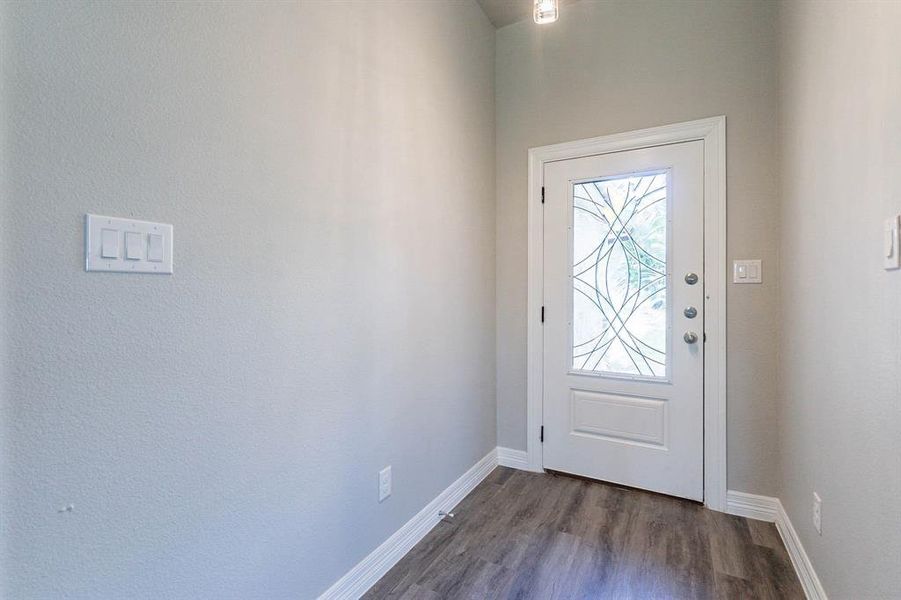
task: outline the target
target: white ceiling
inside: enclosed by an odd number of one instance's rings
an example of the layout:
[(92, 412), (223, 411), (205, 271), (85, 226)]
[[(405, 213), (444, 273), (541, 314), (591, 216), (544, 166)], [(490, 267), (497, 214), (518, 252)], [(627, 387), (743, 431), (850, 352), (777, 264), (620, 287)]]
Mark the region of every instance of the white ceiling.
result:
[[(485, 13), (497, 29), (519, 21), (532, 18), (532, 11), (534, 4), (534, 0), (477, 0)], [(571, 4), (578, 0), (559, 0), (560, 12), (564, 10), (566, 5)]]

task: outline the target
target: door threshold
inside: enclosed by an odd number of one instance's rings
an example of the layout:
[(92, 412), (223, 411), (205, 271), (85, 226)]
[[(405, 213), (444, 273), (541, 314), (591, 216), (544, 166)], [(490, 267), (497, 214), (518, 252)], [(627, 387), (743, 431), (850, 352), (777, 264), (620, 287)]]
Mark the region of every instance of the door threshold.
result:
[(664, 493), (626, 485), (611, 481), (601, 480), (588, 477), (582, 475), (549, 469), (543, 469), (546, 473), (555, 477), (564, 477), (583, 481), (591, 483), (596, 483), (625, 490), (650, 494), (695, 504), (704, 507), (704, 502), (672, 495)]

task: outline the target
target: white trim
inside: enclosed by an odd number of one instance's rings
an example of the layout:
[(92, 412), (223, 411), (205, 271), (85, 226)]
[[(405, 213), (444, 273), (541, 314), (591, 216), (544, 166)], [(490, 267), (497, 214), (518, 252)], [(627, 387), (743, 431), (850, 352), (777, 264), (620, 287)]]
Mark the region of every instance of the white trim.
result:
[(318, 600), (354, 600), (360, 598), (408, 552), (440, 522), (439, 511), (449, 511), (455, 506), (492, 472), (497, 465), (497, 448), (492, 450), (433, 500), (424, 508), (321, 595)]
[(520, 470), (529, 470), (528, 456), (527, 452), (520, 450), (516, 450), (500, 446), (497, 448), (498, 460), (498, 464), (501, 466), (508, 467)]
[(543, 422), (543, 327), (540, 319), (543, 302), (544, 244), (543, 209), (541, 198), (543, 183), (543, 167), (546, 160), (544, 152), (539, 148), (529, 149), (528, 184), (528, 254), (527, 313), (527, 416), (526, 449), (529, 471), (543, 472), (543, 461), (540, 434), (540, 428)]
[(778, 498), (757, 495), (729, 490), (727, 494), (726, 513), (775, 523), (806, 596), (810, 600), (827, 600), (826, 593), (800, 540), (781, 502)]
[(542, 422), (543, 398), (543, 329), (539, 317), (543, 299), (543, 211), (541, 200), (544, 163), (601, 154), (697, 140), (704, 140), (704, 220), (705, 290), (706, 294), (705, 319), (706, 336), (704, 378), (704, 490), (705, 506), (722, 512), (726, 507), (726, 292), (727, 273), (726, 252), (726, 203), (725, 116), (682, 123), (529, 149), (527, 352), (527, 446), (528, 470), (542, 471), (543, 461), (539, 433)]
[[(530, 471), (526, 452), (502, 447), (498, 447), (490, 452), (397, 531), (321, 595), (318, 600), (347, 600), (360, 598), (426, 535), (439, 521), (438, 512), (451, 510), (499, 465)], [(726, 494), (725, 513), (775, 523), (806, 595), (809, 600), (828, 600), (821, 583), (780, 500), (776, 498), (729, 490)]]
[(778, 501), (778, 511), (776, 517), (776, 525), (794, 567), (796, 571), (806, 596), (810, 600), (827, 600), (827, 595), (801, 542), (782, 504)]
[(778, 512), (779, 502), (778, 498), (764, 496), (729, 490), (727, 496), (725, 511), (729, 514), (772, 523), (776, 521)]

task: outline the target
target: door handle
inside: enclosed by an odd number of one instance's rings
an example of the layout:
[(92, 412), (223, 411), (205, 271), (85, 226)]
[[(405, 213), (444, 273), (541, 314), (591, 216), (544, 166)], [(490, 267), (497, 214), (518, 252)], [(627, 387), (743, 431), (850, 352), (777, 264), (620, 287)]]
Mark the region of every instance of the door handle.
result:
[(685, 275), (684, 279), (687, 284), (692, 285), (696, 284), (697, 283), (699, 278), (697, 274), (692, 272), (690, 272)]
[(698, 337), (696, 333), (692, 332), (686, 332), (683, 337), (683, 340), (688, 344), (693, 344), (698, 341)]
[(697, 315), (697, 310), (694, 306), (689, 306), (684, 309), (683, 313), (685, 317), (691, 319), (696, 317)]

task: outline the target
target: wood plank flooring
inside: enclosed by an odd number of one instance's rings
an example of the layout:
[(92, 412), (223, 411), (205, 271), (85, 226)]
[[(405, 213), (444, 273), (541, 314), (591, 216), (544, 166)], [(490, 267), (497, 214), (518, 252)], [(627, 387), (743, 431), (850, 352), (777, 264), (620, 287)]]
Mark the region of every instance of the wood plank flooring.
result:
[(709, 511), (697, 503), (562, 475), (536, 474), (499, 467), (454, 509), (455, 519), (441, 522), (365, 595), (365, 599), (586, 599), (590, 598), (679, 599), (801, 599), (805, 597), (774, 525)]

